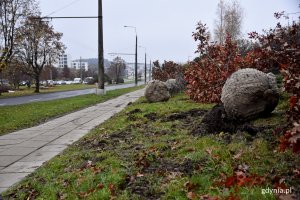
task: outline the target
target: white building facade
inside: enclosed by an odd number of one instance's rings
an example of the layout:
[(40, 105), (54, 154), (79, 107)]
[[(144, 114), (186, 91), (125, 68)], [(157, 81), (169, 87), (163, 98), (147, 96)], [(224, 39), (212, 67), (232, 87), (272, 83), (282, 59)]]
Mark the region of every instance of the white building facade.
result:
[(63, 54), (59, 56), (58, 64), (58, 68), (64, 68), (66, 66), (70, 68), (71, 66), (71, 56), (68, 54)]
[(87, 71), (88, 71), (88, 62), (73, 61), (71, 63), (71, 68), (79, 70), (81, 69)]

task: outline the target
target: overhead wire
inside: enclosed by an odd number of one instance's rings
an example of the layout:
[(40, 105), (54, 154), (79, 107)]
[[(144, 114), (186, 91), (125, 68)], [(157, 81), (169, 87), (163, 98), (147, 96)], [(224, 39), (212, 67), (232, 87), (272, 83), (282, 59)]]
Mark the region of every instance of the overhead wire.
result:
[(75, 0), (66, 5), (52, 12), (45, 16), (48, 17), (52, 15), (65, 9), (71, 6), (81, 0)]

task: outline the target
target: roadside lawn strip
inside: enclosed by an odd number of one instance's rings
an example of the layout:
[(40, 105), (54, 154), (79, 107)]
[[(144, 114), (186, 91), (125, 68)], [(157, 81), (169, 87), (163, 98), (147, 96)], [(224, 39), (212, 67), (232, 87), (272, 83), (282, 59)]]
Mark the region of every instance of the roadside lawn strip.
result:
[(222, 133), (203, 136), (194, 136), (189, 133), (195, 124), (200, 123), (203, 112), (209, 109), (214, 105), (192, 103), (184, 94), (179, 94), (166, 102), (149, 104), (142, 98), (129, 106), (123, 111), (96, 128), (83, 138), (71, 146), (58, 156), (47, 162), (40, 168), (19, 184), (12, 188), (4, 194), (4, 199), (116, 199), (120, 200), (131, 199), (214, 199), (213, 197), (220, 199), (275, 199), (275, 194), (262, 194), (262, 189), (273, 188), (282, 181), (281, 186), (294, 187), (300, 184), (294, 171), (299, 169), (300, 158), (289, 151), (283, 153), (278, 151), (278, 135), (272, 133), (274, 128), (285, 123), (286, 118), (282, 117), (287, 104), (283, 100), (271, 116), (254, 121), (254, 124), (267, 127), (264, 132), (254, 136), (241, 132), (232, 134)]
[(43, 102), (37, 102), (20, 105), (10, 106), (0, 106), (0, 135), (2, 135), (18, 130), (34, 126), (55, 117), (61, 116), (68, 113), (93, 105), (112, 99), (127, 93), (143, 88), (143, 85), (138, 87), (134, 87), (128, 88), (109, 91), (104, 95), (99, 96), (94, 94), (84, 95), (68, 98), (56, 100), (47, 101)]
[(2, 93), (0, 97), (0, 99), (16, 97), (23, 96), (39, 95), (40, 94), (57, 92), (68, 91), (79, 90), (88, 89), (92, 89), (97, 87), (95, 85), (79, 84), (73, 84), (71, 85), (57, 85), (46, 87), (41, 86), (40, 89), (40, 93), (34, 93), (35, 89), (36, 88), (29, 88), (25, 86), (20, 86), (19, 90), (14, 90), (14, 92), (8, 93)]
[[(34, 87), (29, 88), (26, 86), (20, 86), (19, 90), (12, 90), (15, 92), (7, 93), (8, 92), (3, 93), (0, 95), (0, 99), (10, 98), (22, 96), (26, 96), (37, 95), (41, 94), (58, 92), (69, 91), (80, 90), (89, 89), (93, 89), (97, 87), (93, 84), (94, 85), (82, 84), (71, 84), (69, 85), (57, 85), (45, 87), (43, 86), (40, 87), (40, 93), (34, 93), (35, 89)], [(119, 85), (130, 84), (135, 82), (133, 81), (126, 81), (125, 83), (121, 83), (117, 85)], [(108, 87), (116, 85), (117, 84), (109, 84), (105, 86)]]

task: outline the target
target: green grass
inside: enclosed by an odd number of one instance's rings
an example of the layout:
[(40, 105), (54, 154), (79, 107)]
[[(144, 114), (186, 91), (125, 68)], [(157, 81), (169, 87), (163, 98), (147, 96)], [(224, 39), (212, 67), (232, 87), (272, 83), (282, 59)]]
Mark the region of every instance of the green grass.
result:
[[(72, 84), (70, 85), (57, 85), (50, 87), (42, 87), (41, 85), (40, 92), (41, 93), (49, 93), (54, 92), (69, 91), (74, 90), (89, 89), (97, 87), (95, 85), (79, 84)], [(37, 95), (37, 93), (34, 93), (35, 89), (36, 88), (29, 88), (25, 86), (20, 86), (19, 90), (14, 91), (16, 92), (10, 93), (2, 93), (0, 97), (1, 98), (6, 98), (22, 96), (35, 95)]]
[[(72, 84), (68, 85), (56, 85), (49, 87), (45, 87), (41, 86), (40, 89), (40, 93), (49, 93), (56, 92), (69, 91), (76, 90), (89, 89), (96, 88), (96, 86), (95, 85), (79, 84)], [(16, 92), (10, 93), (3, 93), (0, 95), (0, 99), (2, 98), (6, 98), (22, 96), (34, 95), (38, 95), (39, 94), (35, 93), (34, 94), (35, 88), (29, 88), (25, 86), (20, 86), (19, 90), (14, 91)], [(134, 83), (134, 81), (128, 81), (123, 84), (127, 84)], [(112, 85), (108, 85), (108, 87), (114, 85), (116, 84), (110, 84)]]
[(62, 99), (43, 102), (38, 102), (20, 105), (10, 106), (0, 106), (0, 134), (1, 135), (17, 130), (33, 126), (46, 121), (52, 118), (60, 116), (70, 112), (90, 106), (119, 96), (126, 93), (142, 88), (143, 87), (133, 87), (131, 88), (121, 89), (110, 91), (108, 91), (106, 95), (99, 96), (94, 94), (85, 95), (74, 97)]
[[(71, 146), (58, 156), (48, 162), (19, 184), (12, 188), (4, 194), (4, 199), (64, 199), (116, 199), (120, 200), (135, 199), (186, 199), (193, 194), (197, 200), (205, 195), (222, 199), (231, 197), (237, 199), (275, 199), (275, 195), (262, 195), (262, 189), (273, 188), (275, 177), (284, 178), (287, 187), (296, 186), (300, 184), (298, 179), (293, 174), (293, 170), (299, 166), (300, 158), (289, 151), (282, 153), (277, 151), (278, 144), (275, 136), (267, 131), (263, 136), (250, 136), (246, 133), (218, 133), (201, 137), (190, 135), (191, 128), (197, 123), (201, 123), (201, 116), (188, 117), (171, 121), (165, 120), (172, 114), (193, 109), (209, 109), (214, 105), (197, 104), (187, 99), (186, 95), (180, 94), (166, 102), (149, 104), (142, 98), (128, 107), (123, 111), (96, 128), (78, 142)], [(235, 185), (227, 186), (222, 182), (232, 176), (238, 168), (245, 166), (248, 175), (254, 175), (263, 179), (262, 184), (252, 184), (239, 187)], [(259, 120), (259, 124), (273, 126), (270, 130), (284, 122), (274, 115)], [(284, 106), (279, 107), (274, 113), (283, 111)], [(224, 137), (231, 137), (230, 143)]]

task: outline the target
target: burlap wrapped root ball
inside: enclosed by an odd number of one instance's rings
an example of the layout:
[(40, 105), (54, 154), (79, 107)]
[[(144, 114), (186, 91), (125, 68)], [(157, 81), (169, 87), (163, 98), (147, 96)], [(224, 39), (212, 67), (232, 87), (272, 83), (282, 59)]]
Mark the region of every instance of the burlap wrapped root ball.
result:
[(153, 102), (160, 102), (169, 100), (170, 96), (170, 91), (169, 93), (168, 88), (166, 84), (167, 83), (157, 80), (151, 80), (153, 81), (149, 81), (146, 87), (145, 92), (145, 98), (146, 98), (148, 102), (152, 103)]
[(180, 92), (180, 87), (176, 79), (168, 79), (166, 82), (166, 83), (168, 90), (172, 96), (173, 95), (176, 94)]
[(277, 84), (275, 75), (271, 73), (267, 74), (255, 69), (249, 68), (245, 68), (237, 71), (230, 76), (227, 80), (225, 84), (222, 89), (221, 100), (224, 105), (225, 111), (228, 117), (233, 119), (242, 120), (249, 120), (261, 115), (265, 115), (272, 112), (277, 105), (279, 100), (279, 96)]

